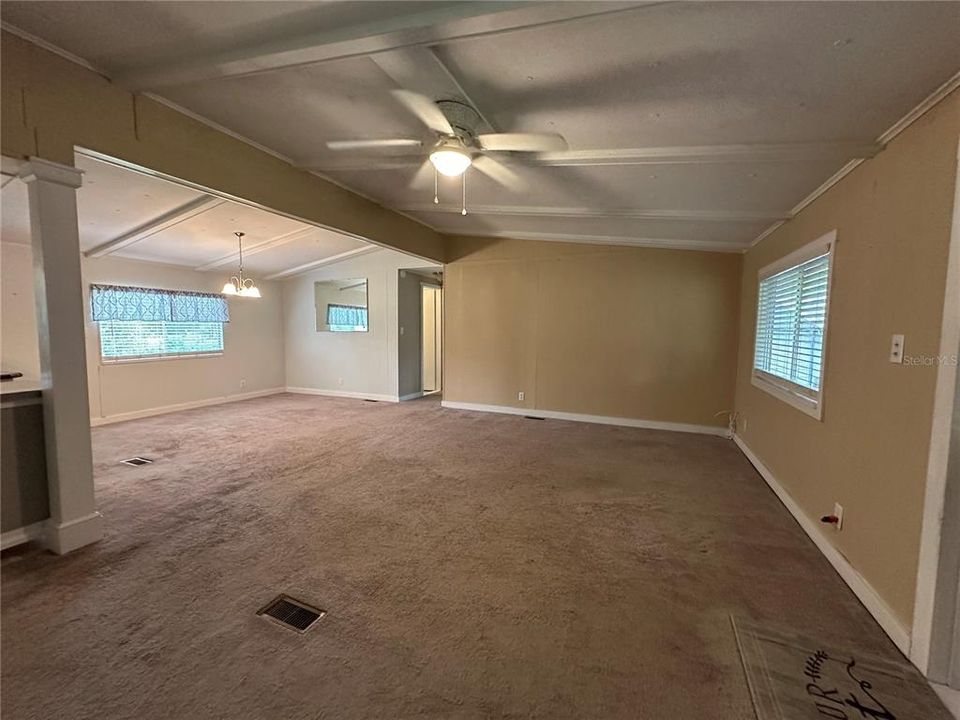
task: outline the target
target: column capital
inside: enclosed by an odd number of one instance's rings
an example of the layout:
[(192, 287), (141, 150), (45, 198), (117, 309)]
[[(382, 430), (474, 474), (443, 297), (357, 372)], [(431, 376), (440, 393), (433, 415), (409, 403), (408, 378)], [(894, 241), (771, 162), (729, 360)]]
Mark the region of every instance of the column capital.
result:
[(32, 156), (20, 169), (19, 176), (25, 183), (31, 183), (39, 180), (62, 185), (73, 188), (79, 188), (82, 184), (83, 171), (74, 167)]

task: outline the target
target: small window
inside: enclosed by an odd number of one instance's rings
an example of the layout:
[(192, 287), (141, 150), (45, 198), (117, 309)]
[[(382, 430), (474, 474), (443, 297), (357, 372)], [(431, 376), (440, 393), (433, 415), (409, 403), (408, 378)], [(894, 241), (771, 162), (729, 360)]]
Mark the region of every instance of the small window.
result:
[(759, 273), (758, 299), (753, 378), (753, 384), (819, 420), (822, 415), (822, 388), (833, 252), (836, 235), (834, 231), (775, 263), (763, 268)]
[(229, 321), (229, 309), (225, 298), (217, 294), (116, 286), (92, 285), (91, 290), (91, 304), (92, 318), (99, 326), (101, 356), (104, 361), (115, 361), (156, 358), (176, 358), (220, 354), (224, 349), (223, 324)]

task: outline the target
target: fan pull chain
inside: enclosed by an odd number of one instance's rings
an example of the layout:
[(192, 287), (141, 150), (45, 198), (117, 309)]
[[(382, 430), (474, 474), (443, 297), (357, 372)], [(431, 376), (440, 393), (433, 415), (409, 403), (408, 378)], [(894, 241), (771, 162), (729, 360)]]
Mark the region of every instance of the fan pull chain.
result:
[(461, 215), (467, 215), (466, 204), (466, 171), (461, 175), (462, 181), (462, 206)]
[(438, 191), (438, 172), (436, 168), (434, 168), (434, 191), (435, 189), (433, 203), (435, 204), (439, 204)]

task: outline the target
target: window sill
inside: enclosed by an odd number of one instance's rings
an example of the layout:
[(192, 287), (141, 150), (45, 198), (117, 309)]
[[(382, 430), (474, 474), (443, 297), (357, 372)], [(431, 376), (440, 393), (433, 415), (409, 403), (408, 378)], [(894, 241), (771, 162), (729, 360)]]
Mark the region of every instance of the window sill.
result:
[(755, 387), (799, 410), (805, 414), (819, 421), (822, 421), (822, 400), (810, 398), (798, 392), (785, 382), (781, 383), (764, 374), (753, 371), (751, 375), (751, 384)]
[(113, 366), (146, 363), (153, 363), (165, 361), (212, 358), (223, 357), (224, 352), (217, 352), (213, 353), (202, 353), (178, 355), (168, 355), (152, 357), (119, 358), (115, 359), (100, 358), (100, 366)]

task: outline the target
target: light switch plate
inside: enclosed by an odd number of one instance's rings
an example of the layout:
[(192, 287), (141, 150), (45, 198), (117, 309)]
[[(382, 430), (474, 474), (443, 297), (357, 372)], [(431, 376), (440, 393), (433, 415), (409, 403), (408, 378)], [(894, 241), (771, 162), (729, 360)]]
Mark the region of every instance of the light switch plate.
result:
[(894, 334), (891, 338), (891, 344), (889, 360), (892, 363), (902, 364), (903, 360), (904, 346), (904, 335), (900, 334)]

